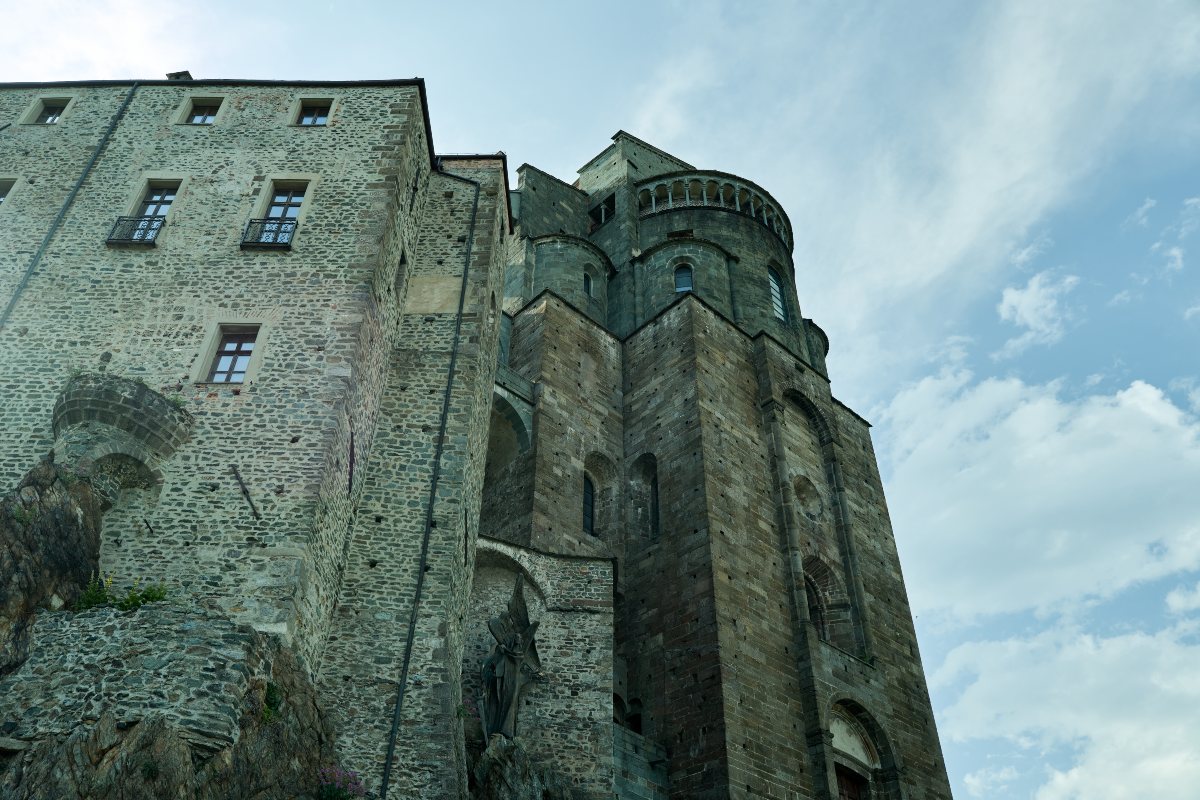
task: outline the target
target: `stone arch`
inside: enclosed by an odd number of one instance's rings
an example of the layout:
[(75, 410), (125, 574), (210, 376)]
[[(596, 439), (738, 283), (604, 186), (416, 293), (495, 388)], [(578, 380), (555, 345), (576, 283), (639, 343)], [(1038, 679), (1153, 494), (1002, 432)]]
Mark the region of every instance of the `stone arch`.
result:
[(508, 399), (499, 393), (494, 393), (491, 416), (485, 472), (485, 482), (493, 480), (516, 459), (519, 454), (529, 449), (530, 437), (524, 420)]
[(847, 652), (856, 652), (852, 604), (839, 570), (832, 568), (820, 556), (809, 556), (803, 560), (803, 567), (806, 595), (808, 601), (810, 622), (812, 622), (820, 639)]
[[(84, 374), (72, 378), (60, 394), (53, 409), (52, 426), (56, 440), (80, 426), (91, 426), (95, 434), (92, 438), (98, 444), (106, 432), (102, 426), (124, 432), (142, 447), (152, 461), (157, 462), (167, 459), (189, 438), (193, 420), (189, 413), (143, 383), (109, 375)], [(74, 448), (56, 448), (56, 456), (71, 459), (84, 454)], [(73, 442), (78, 446), (82, 441), (77, 438)], [(152, 468), (158, 464), (147, 464)]]
[[(601, 453), (594, 451), (585, 457), (583, 474), (580, 481), (581, 494), (586, 481), (590, 480), (593, 488), (593, 504), (594, 522), (593, 535), (597, 538), (611, 542), (617, 526), (616, 513), (618, 505), (616, 496), (617, 476), (613, 462)], [(583, 510), (583, 498), (581, 497), (580, 507), (582, 520)]]
[(512, 398), (499, 386), (494, 393), (489, 427), (480, 510), (480, 531), (489, 536), (528, 545), (529, 530), (522, 522), (521, 510), (532, 488), (531, 472), (529, 462), (532, 457), (530, 426), (527, 419), (528, 411), (518, 407), (520, 400)]
[[(834, 444), (836, 440), (834, 428), (821, 410), (812, 400), (796, 389), (790, 388), (784, 391), (784, 398), (792, 403), (808, 416), (818, 434), (818, 440), (824, 449)], [(830, 452), (827, 457), (832, 460), (832, 453)]]
[(872, 714), (860, 703), (852, 697), (841, 695), (832, 699), (828, 708), (827, 723), (836, 781), (857, 782), (868, 790), (866, 796), (873, 798), (900, 798), (899, 765), (885, 731)]

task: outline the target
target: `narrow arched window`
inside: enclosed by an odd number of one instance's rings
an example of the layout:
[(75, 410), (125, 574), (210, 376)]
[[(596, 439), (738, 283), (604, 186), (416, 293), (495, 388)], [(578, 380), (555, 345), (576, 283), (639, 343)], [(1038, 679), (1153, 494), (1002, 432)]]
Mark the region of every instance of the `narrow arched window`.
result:
[(583, 286), (586, 297), (593, 297), (593, 284), (591, 275), (587, 273), (584, 273), (583, 278)]
[(650, 517), (649, 522), (651, 535), (656, 538), (660, 535), (661, 528), (660, 523), (659, 490), (656, 471), (650, 483)]
[(685, 264), (676, 268), (674, 272), (674, 284), (676, 293), (688, 292), (693, 290), (693, 271), (690, 265)]
[(584, 532), (592, 536), (596, 536), (595, 523), (595, 492), (594, 485), (590, 477), (585, 474), (583, 481), (583, 526)]
[(783, 284), (779, 274), (774, 268), (769, 268), (769, 275), (771, 302), (773, 311), (776, 318), (782, 321), (787, 321), (788, 315), (783, 288)]

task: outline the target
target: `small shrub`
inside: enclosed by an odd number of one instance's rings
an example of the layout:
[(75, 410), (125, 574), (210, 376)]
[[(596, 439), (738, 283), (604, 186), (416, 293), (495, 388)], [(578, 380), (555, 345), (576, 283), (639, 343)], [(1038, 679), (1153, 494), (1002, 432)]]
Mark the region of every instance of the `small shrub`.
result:
[(277, 685), (272, 682), (268, 682), (265, 688), (263, 706), (261, 717), (263, 723), (269, 723), (278, 713), (282, 705), (283, 699), (282, 695)]
[(148, 760), (141, 765), (141, 773), (144, 780), (151, 781), (157, 778), (159, 774), (159, 768), (156, 761)]
[(102, 580), (94, 573), (83, 591), (77, 599), (74, 607), (74, 611), (84, 611), (98, 607), (103, 607), (111, 605), (111, 590), (113, 579), (109, 576)]
[(166, 600), (167, 590), (164, 583), (151, 584), (141, 589), (140, 580), (135, 580), (133, 584), (123, 596), (113, 591), (113, 579), (110, 575), (103, 578), (93, 575), (74, 605), (74, 611), (84, 611), (99, 607), (115, 607), (122, 611), (134, 610), (148, 603)]
[(330, 766), (320, 769), (320, 783), (317, 793), (317, 800), (348, 800), (366, 796), (366, 789), (359, 775), (353, 771), (334, 766)]

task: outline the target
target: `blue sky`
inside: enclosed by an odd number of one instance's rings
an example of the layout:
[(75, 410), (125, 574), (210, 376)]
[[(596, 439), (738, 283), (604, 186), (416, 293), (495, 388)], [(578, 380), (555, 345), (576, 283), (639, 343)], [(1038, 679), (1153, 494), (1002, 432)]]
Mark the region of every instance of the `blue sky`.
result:
[(156, 77), (183, 68), (202, 78), (354, 79), (421, 76), (427, 80), (436, 147), (443, 152), (507, 152), (513, 167), (527, 161), (566, 180), (623, 128), (699, 166), (737, 173), (767, 186), (792, 217), (801, 307), (830, 333), (834, 393), (871, 419), (955, 795), (967, 798), (1194, 798), (1200, 777), (1200, 279), (1200, 3), (1110, 0), (955, 2), (707, 2), (503, 3), (231, 3), (42, 2), (34, 8), (3, 0), (0, 75), (6, 80)]

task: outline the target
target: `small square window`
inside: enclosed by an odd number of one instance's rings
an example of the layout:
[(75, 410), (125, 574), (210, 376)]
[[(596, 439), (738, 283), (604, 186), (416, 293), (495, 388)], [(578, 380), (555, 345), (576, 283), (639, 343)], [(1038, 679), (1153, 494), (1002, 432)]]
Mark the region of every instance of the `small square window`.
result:
[(300, 126), (327, 126), (331, 105), (331, 101), (305, 101), (301, 105), (296, 124)]
[(34, 119), (35, 124), (55, 124), (59, 122), (69, 101), (62, 99), (47, 99), (42, 101), (40, 109)]
[(218, 111), (220, 107), (220, 102), (216, 100), (197, 100), (192, 103), (191, 108), (186, 118), (186, 123), (193, 125), (213, 125)]
[(254, 349), (259, 330), (258, 326), (222, 326), (218, 343), (207, 377), (207, 382), (239, 384), (244, 382)]
[(0, 180), (0, 205), (3, 205), (15, 185), (15, 180)]

